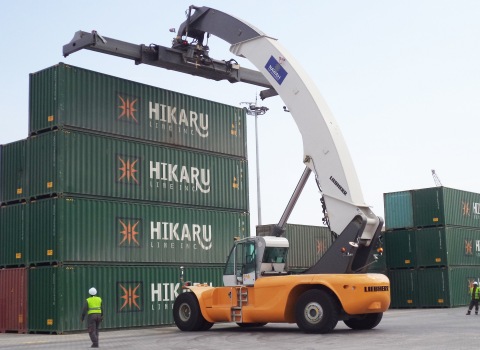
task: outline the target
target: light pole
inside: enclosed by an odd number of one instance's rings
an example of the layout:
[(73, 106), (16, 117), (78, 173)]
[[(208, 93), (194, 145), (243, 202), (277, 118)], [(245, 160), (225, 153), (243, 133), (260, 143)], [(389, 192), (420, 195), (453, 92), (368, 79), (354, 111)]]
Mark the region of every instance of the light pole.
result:
[(255, 116), (255, 133), (256, 155), (256, 165), (257, 187), (257, 197), (258, 219), (258, 225), (261, 225), (262, 221), (261, 220), (261, 207), (260, 184), (259, 160), (259, 154), (258, 131), (258, 115), (264, 115), (268, 110), (268, 108), (263, 106), (257, 106), (257, 97), (255, 103), (251, 102), (242, 102), (239, 104), (247, 104), (249, 108), (244, 108), (244, 110), (247, 115), (251, 115)]

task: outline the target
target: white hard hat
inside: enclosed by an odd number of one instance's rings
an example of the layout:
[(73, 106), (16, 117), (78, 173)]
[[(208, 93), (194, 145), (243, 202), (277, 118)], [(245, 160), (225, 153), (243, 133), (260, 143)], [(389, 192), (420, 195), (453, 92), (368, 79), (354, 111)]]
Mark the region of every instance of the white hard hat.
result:
[(476, 281), (473, 282), (474, 285), (478, 285), (478, 282)]
[(94, 296), (98, 293), (97, 292), (96, 288), (93, 287), (89, 289), (89, 294), (93, 296)]

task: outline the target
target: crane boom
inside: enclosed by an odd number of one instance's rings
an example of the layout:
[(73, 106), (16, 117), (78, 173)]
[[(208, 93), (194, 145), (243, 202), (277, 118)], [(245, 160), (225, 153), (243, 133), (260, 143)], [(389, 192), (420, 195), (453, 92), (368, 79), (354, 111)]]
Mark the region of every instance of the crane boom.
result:
[(326, 103), (313, 82), (297, 62), (280, 43), (249, 24), (232, 16), (211, 8), (190, 6), (187, 21), (180, 25), (176, 42), (182, 42), (184, 37), (191, 38), (202, 46), (206, 33), (216, 35), (231, 44), (230, 51), (238, 56), (247, 58), (265, 77), (273, 88), (283, 100), (295, 121), (302, 136), (304, 152), (303, 160), (306, 166), (312, 170), (321, 188), (328, 214), (328, 218), (331, 231), (344, 237), (334, 245), (343, 245), (347, 242), (352, 242), (351, 258), (347, 259), (334, 248), (327, 252), (318, 263), (309, 269), (310, 273), (331, 272), (339, 273), (359, 271), (366, 263), (371, 250), (370, 244), (377, 239), (384, 221), (376, 216), (365, 203), (354, 165), (339, 127)]

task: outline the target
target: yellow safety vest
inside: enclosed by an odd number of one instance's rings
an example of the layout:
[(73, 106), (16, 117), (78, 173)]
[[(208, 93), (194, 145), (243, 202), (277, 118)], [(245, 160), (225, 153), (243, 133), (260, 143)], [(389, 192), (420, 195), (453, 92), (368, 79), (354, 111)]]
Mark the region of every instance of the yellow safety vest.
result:
[(102, 313), (101, 307), (102, 301), (103, 300), (99, 297), (96, 296), (92, 296), (86, 299), (88, 304), (88, 314), (93, 314), (97, 313), (98, 314)]
[[(480, 298), (480, 287), (477, 287), (475, 291), (475, 293), (473, 297), (475, 298), (473, 299), (479, 300)], [(475, 288), (471, 287), (470, 290), (470, 295), (472, 295), (473, 289)]]

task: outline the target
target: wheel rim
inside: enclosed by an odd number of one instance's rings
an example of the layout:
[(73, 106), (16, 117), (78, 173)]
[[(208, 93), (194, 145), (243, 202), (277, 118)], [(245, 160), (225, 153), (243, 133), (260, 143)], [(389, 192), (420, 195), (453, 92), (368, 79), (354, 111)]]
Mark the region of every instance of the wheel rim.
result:
[(179, 316), (182, 321), (185, 322), (189, 320), (191, 315), (191, 310), (190, 306), (186, 303), (182, 303), (180, 306), (179, 311)]
[(323, 310), (320, 304), (315, 302), (312, 302), (307, 304), (304, 310), (304, 314), (305, 318), (308, 322), (312, 324), (316, 324), (320, 322), (322, 320), (323, 316)]

